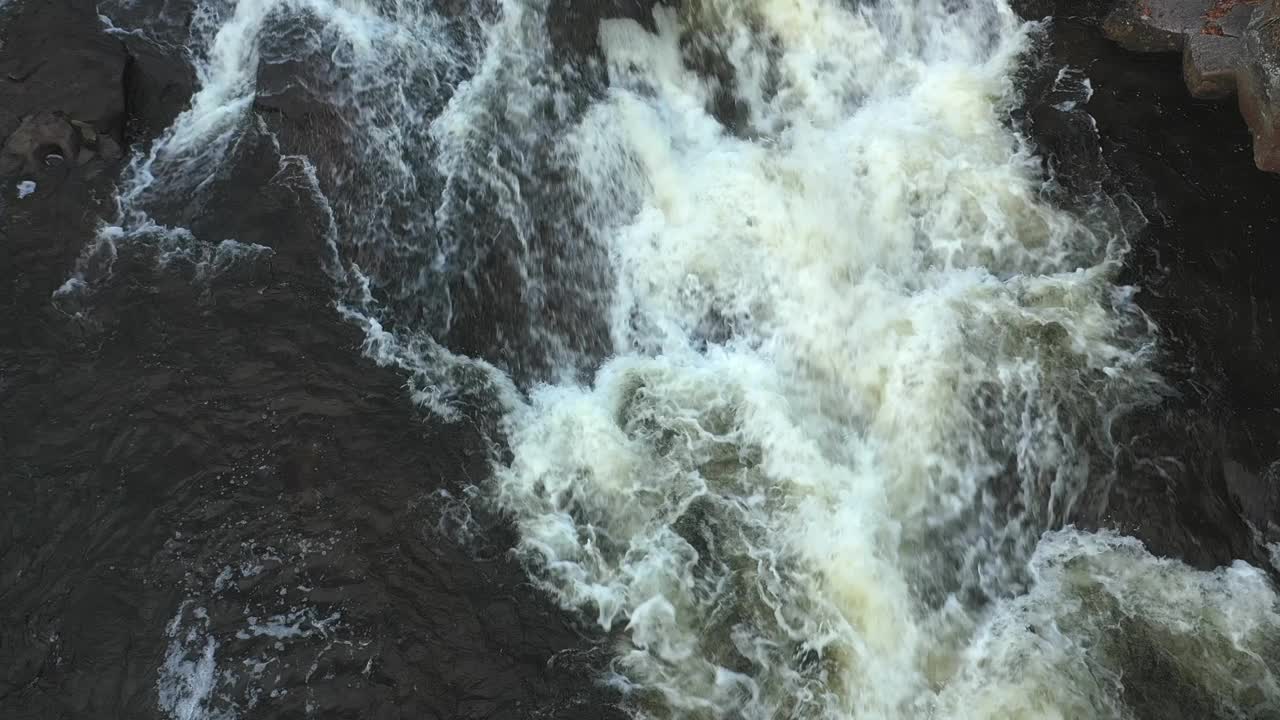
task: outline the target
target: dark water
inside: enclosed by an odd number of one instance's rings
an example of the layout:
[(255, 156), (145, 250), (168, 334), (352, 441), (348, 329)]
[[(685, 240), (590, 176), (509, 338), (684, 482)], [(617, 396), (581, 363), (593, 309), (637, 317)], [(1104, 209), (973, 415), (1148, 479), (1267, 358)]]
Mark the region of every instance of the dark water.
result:
[[(189, 262), (158, 271), (153, 253), (124, 251), (108, 284), (85, 303), (82, 317), (69, 316), (49, 301), (108, 207), (110, 184), (62, 166), (40, 173), (38, 192), (18, 202), (7, 192), (0, 218), (0, 617), (0, 718), (115, 717), (598, 717), (609, 715), (610, 698), (591, 689), (598, 652), (526, 582), (523, 570), (505, 556), (506, 529), (479, 525), (481, 541), (463, 547), (455, 538), (465, 519), (450, 514), (450, 495), (487, 472), (480, 435), (467, 424), (431, 423), (407, 402), (403, 378), (362, 358), (360, 330), (342, 321), (333, 308), (333, 284), (318, 262), (325, 247), (311, 199), (270, 180), (277, 171), (276, 151), (266, 143), (244, 151), (227, 186), (240, 189), (201, 211), (198, 225), (224, 218), (222, 231), (275, 249), (270, 261), (224, 272), (208, 283)], [(9, 19), (4, 61), (33, 44), (65, 41), (70, 23), (94, 23), (84, 12), (46, 10)], [(189, 686), (209, 638), (218, 638), (212, 690)], [(146, 97), (159, 118), (129, 117), (134, 140), (167, 124), (164, 98)], [(137, 78), (161, 88), (172, 69), (153, 66)]]
[(1280, 295), (1272, 279), (1280, 272), (1280, 250), (1273, 241), (1280, 236), (1280, 177), (1259, 172), (1252, 163), (1250, 135), (1231, 102), (1196, 101), (1187, 97), (1176, 56), (1125, 54), (1100, 36), (1097, 21), (1107, 3), (1070, 3), (1053, 25), (1049, 64), (1085, 68), (1096, 93), (1085, 109), (1097, 122), (1097, 142), (1080, 118), (1065, 120), (1045, 104), (1030, 109), (1033, 132), (1047, 155), (1059, 159), (1068, 192), (1099, 181), (1109, 194), (1130, 197), (1147, 222), (1128, 259), (1125, 281), (1142, 287), (1139, 302), (1161, 329), (1164, 341), (1161, 370), (1179, 393), (1156, 409), (1131, 420), (1133, 463), (1159, 454), (1181, 459), (1179, 463), (1156, 468), (1137, 467), (1115, 488), (1103, 519), (1143, 539), (1154, 550), (1206, 568), (1240, 557), (1263, 568), (1270, 565), (1265, 543), (1275, 542), (1280, 532), (1275, 523), (1280, 504), (1280, 354), (1276, 312)]
[[(273, 256), (208, 275), (190, 261), (157, 268), (153, 251), (125, 249), (103, 288), (73, 308), (49, 302), (109, 206), (112, 163), (41, 170), (36, 194), (17, 202), (6, 186), (0, 223), (0, 717), (622, 718), (617, 697), (597, 684), (608, 654), (527, 582), (524, 570), (507, 555), (512, 533), (498, 518), (474, 517), (462, 494), (488, 473), (483, 410), (454, 425), (432, 420), (408, 402), (404, 377), (361, 356), (362, 333), (334, 311), (332, 279), (321, 268), (326, 229), (313, 198), (276, 178), (279, 152), (264, 133), (240, 147), (230, 176), (191, 219), (195, 226), (272, 248)], [(1135, 242), (1128, 273), (1145, 289), (1139, 300), (1167, 335), (1162, 366), (1180, 394), (1125, 428), (1134, 459), (1172, 454), (1181, 463), (1139, 472), (1091, 505), (1098, 515), (1080, 521), (1116, 526), (1146, 541), (1153, 550), (1208, 567), (1239, 558), (1267, 566), (1265, 543), (1280, 540), (1275, 462), (1280, 456), (1280, 343), (1276, 323), (1280, 180), (1253, 170), (1247, 132), (1232, 107), (1187, 100), (1175, 58), (1121, 54), (1098, 35), (1095, 9), (1083, 4), (1061, 13), (1044, 40), (1041, 64), (1028, 68), (1027, 126), (1061, 176), (1063, 203), (1081, 202), (1096, 184), (1131, 197), (1150, 224)], [(191, 87), (180, 50), (130, 38), (122, 140), (144, 142), (172, 119)], [(0, 69), (23, 64), (45, 43), (76, 41), (88, 54), (125, 52), (103, 41), (88, 3), (28, 1), (9, 8)], [(448, 340), (457, 349), (483, 356), (501, 351), (494, 328), (511, 322), (498, 257), (481, 302)], [(287, 152), (308, 152), (320, 166), (334, 146), (310, 109), (265, 101), (261, 110)], [(586, 58), (600, 13), (636, 12), (633, 6), (586, 9), (565, 1), (555, 16), (558, 53)], [(1096, 92), (1086, 109), (1098, 126), (1053, 111), (1049, 81), (1063, 63), (1086, 69)], [(1195, 698), (1137, 696), (1130, 704), (1148, 718), (1190, 716)], [(174, 16), (183, 25), (180, 3), (153, 3)]]

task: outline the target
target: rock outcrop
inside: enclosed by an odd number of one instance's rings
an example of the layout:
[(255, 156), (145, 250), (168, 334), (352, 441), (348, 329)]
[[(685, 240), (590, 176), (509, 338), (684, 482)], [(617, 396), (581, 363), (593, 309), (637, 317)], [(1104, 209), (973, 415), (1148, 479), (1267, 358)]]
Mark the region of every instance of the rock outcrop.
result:
[(83, 168), (86, 174), (97, 175), (107, 164), (120, 159), (126, 121), (125, 78), (130, 56), (121, 42), (103, 31), (92, 0), (76, 0), (72, 2), (30, 3), (12, 18), (0, 49), (0, 178), (8, 185), (20, 175), (29, 182), (56, 166)]
[(1239, 89), (1241, 110), (1252, 131), (1254, 138), (1255, 160), (1261, 169), (1280, 173), (1280, 0), (1272, 0), (1266, 8), (1257, 12), (1244, 37), (1245, 54), (1250, 61), (1241, 76)]
[(1189, 90), (1196, 98), (1221, 99), (1238, 93), (1240, 109), (1253, 134), (1257, 167), (1267, 171), (1280, 173), (1280, 0), (1121, 0), (1103, 23), (1107, 36), (1129, 50), (1141, 52), (1182, 52), (1183, 72)]

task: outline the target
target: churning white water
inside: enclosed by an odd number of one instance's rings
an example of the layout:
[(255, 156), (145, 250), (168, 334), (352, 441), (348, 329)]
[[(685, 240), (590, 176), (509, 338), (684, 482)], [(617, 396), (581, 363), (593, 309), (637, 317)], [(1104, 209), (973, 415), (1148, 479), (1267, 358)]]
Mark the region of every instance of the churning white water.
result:
[[(1244, 565), (1206, 575), (1154, 558), (1123, 538), (1057, 531), (1110, 458), (1108, 424), (1118, 412), (1153, 400), (1159, 381), (1148, 371), (1149, 329), (1114, 278), (1125, 244), (1109, 213), (1072, 217), (1041, 200), (1041, 166), (1006, 121), (1017, 92), (1011, 79), (1028, 34), (998, 1), (845, 3), (834, 0), (707, 0), (656, 12), (656, 35), (629, 21), (606, 22), (599, 32), (612, 88), (567, 138), (593, 223), (593, 240), (605, 246), (616, 283), (608, 309), (614, 354), (591, 383), (542, 386), (506, 419), (513, 460), (497, 468), (496, 499), (518, 521), (524, 550), (544, 587), (618, 637), (617, 682), (656, 717), (1129, 718), (1125, 684), (1158, 682), (1187, 687), (1220, 717), (1259, 717), (1280, 712), (1276, 645), (1280, 623), (1274, 592), (1260, 572)], [(719, 86), (688, 66), (682, 43), (712, 49), (743, 112), (734, 133), (710, 113)], [(1169, 658), (1167, 668), (1142, 667), (1141, 652)]]
[[(631, 21), (605, 21), (598, 31), (608, 89), (597, 94), (575, 87), (592, 69), (561, 67), (548, 38), (545, 0), (472, 3), (470, 23), (456, 24), (427, 4), (396, 0), (209, 0), (192, 31), (200, 88), (187, 112), (131, 166), (122, 190), (122, 221), (105, 238), (141, 234), (154, 198), (212, 183), (252, 121), (260, 63), (300, 59), (316, 77), (310, 91), (335, 109), (349, 161), (324, 169), (293, 157), (314, 191), (330, 183), (334, 273), (344, 314), (367, 329), (369, 354), (410, 373), (416, 398), (449, 419), (463, 416), (458, 398), (484, 396), (504, 417), (497, 441), (509, 447), (484, 495), (514, 519), (532, 575), (550, 593), (617, 642), (613, 682), (646, 718), (1133, 718), (1135, 697), (1174, 697), (1199, 715), (1232, 718), (1280, 717), (1280, 610), (1266, 575), (1243, 563), (1207, 574), (1149, 555), (1135, 540), (1062, 528), (1086, 500), (1113, 482), (1111, 421), (1157, 398), (1161, 383), (1149, 368), (1153, 331), (1115, 278), (1127, 241), (1106, 199), (1085, 217), (1047, 203), (1042, 165), (1008, 119), (1019, 93), (1013, 79), (1030, 34), (1001, 0), (692, 0), (655, 10), (656, 34)], [(439, 340), (488, 289), (480, 258), (499, 249), (514, 268), (504, 318), (529, 342), (499, 336), (485, 359), (455, 356)], [(533, 370), (514, 381), (503, 369), (523, 367), (521, 353), (539, 355)], [(581, 337), (600, 324), (605, 348)], [(1088, 81), (1073, 70), (1066, 77), (1087, 96)]]

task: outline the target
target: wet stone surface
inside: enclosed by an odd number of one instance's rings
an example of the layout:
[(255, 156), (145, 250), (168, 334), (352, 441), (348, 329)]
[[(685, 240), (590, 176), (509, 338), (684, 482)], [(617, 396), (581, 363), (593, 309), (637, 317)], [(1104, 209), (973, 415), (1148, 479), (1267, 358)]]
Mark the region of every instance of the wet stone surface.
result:
[(1183, 72), (1189, 92), (1199, 98), (1223, 98), (1238, 94), (1240, 109), (1253, 134), (1256, 166), (1269, 172), (1280, 172), (1280, 63), (1280, 30), (1276, 29), (1280, 14), (1280, 3), (1275, 0), (1121, 0), (1111, 6), (1103, 22), (1104, 34), (1127, 49), (1139, 52), (1159, 52), (1180, 51), (1183, 57)]

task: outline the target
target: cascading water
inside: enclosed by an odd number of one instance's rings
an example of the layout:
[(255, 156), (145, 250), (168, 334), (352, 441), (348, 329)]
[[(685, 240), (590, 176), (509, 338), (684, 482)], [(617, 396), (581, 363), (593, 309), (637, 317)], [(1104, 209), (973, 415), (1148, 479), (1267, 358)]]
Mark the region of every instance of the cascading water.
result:
[[(585, 201), (607, 198), (593, 237), (606, 247), (618, 283), (608, 312), (615, 354), (589, 386), (543, 386), (507, 418), (513, 461), (497, 470), (497, 501), (518, 520), (524, 550), (548, 590), (619, 634), (618, 680), (653, 714), (699, 717), (1124, 717), (1125, 660), (1104, 642), (1109, 627), (1149, 623), (1158, 630), (1144, 639), (1185, 662), (1250, 667), (1246, 674), (1194, 679), (1227, 716), (1250, 717), (1275, 703), (1275, 599), (1261, 575), (1245, 566), (1207, 578), (1149, 557), (1127, 540), (1065, 531), (1040, 537), (1065, 521), (1092, 473), (1107, 472), (1112, 415), (1155, 398), (1146, 324), (1113, 279), (1124, 245), (1111, 212), (1081, 219), (1056, 210), (1040, 199), (1040, 167), (1001, 116), (1015, 98), (1009, 79), (1027, 37), (1006, 7), (989, 2), (761, 2), (689, 3), (682, 12), (660, 11), (656, 36), (629, 22), (609, 22), (600, 32), (612, 90), (565, 141), (575, 150)], [(745, 110), (745, 127), (732, 135), (708, 113), (714, 88), (681, 61), (681, 38), (692, 36), (720, 52)], [(1190, 626), (1209, 609), (1250, 616), (1251, 632)], [(1164, 606), (1157, 598), (1176, 585), (1196, 588)], [(1218, 636), (1185, 645), (1193, 632)]]
[[(341, 311), (367, 330), (369, 354), (409, 372), (417, 399), (451, 420), (478, 405), (498, 408), (494, 478), (478, 495), (513, 517), (533, 577), (566, 608), (597, 624), (617, 645), (613, 681), (643, 717), (1133, 718), (1127, 687), (1162, 682), (1222, 718), (1280, 716), (1280, 611), (1265, 574), (1243, 563), (1206, 574), (1147, 554), (1135, 540), (1063, 529), (1087, 494), (1112, 481), (1115, 417), (1157, 400), (1162, 386), (1150, 367), (1154, 332), (1115, 278), (1127, 243), (1117, 210), (1101, 197), (1091, 214), (1069, 214), (1046, 201), (1042, 166), (1008, 119), (1029, 32), (1000, 0), (694, 0), (654, 10), (655, 33), (632, 21), (604, 21), (598, 32), (607, 92), (560, 62), (548, 39), (546, 2), (511, 0), (454, 14), (406, 1), (242, 0), (201, 5), (193, 31), (200, 89), (187, 112), (129, 170), (121, 190), (122, 222), (102, 235), (112, 243), (156, 233), (150, 207), (206, 188), (248, 131), (260, 62), (303, 62), (341, 130), (342, 150), (318, 169), (297, 157), (312, 190), (331, 189), (333, 255), (319, 248), (337, 281)], [(483, 304), (496, 319), (490, 335), (458, 341)]]

